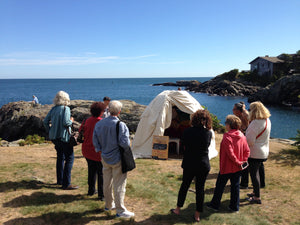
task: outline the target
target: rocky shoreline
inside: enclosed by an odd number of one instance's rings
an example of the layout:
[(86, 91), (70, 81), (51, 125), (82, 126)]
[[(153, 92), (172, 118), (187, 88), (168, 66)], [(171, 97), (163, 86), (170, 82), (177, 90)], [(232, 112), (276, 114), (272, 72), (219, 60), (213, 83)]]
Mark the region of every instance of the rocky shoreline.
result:
[(249, 82), (229, 76), (227, 72), (227, 74), (217, 76), (210, 80), (202, 83), (196, 80), (188, 81), (182, 80), (175, 83), (170, 82), (157, 84), (152, 84), (155, 86), (161, 85), (166, 86), (172, 86), (185, 87), (185, 90), (195, 92), (206, 93), (210, 95), (229, 96), (244, 96), (248, 97), (249, 102), (257, 101), (261, 101), (265, 104), (274, 105), (294, 107), (300, 107), (300, 74), (285, 76), (278, 80), (273, 84), (271, 84), (265, 87), (259, 86)]
[[(48, 134), (47, 134), (43, 125), (43, 120), (53, 105), (34, 105), (30, 102), (20, 101), (18, 102), (12, 102), (2, 106), (0, 110), (0, 138), (10, 143), (16, 140), (23, 139), (28, 135), (36, 134), (42, 137), (48, 138)], [(140, 119), (140, 117), (146, 107), (137, 103), (133, 101), (127, 100), (119, 100), (122, 102), (123, 106), (120, 116), (120, 120), (124, 121), (127, 125), (130, 131), (131, 132), (135, 132)], [(75, 120), (73, 124), (74, 130), (78, 130), (82, 121), (90, 116), (90, 106), (95, 101), (85, 100), (71, 100), (70, 108), (71, 110), (71, 114)]]

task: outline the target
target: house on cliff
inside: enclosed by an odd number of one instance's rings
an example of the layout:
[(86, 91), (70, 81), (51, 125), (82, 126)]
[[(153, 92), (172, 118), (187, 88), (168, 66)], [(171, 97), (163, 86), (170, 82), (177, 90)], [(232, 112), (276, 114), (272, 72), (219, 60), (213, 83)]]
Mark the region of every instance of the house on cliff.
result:
[(251, 66), (250, 71), (251, 69), (251, 72), (257, 71), (257, 74), (261, 76), (273, 76), (273, 74), (281, 70), (284, 65), (285, 61), (277, 57), (270, 57), (267, 55), (264, 57), (258, 57), (249, 63)]

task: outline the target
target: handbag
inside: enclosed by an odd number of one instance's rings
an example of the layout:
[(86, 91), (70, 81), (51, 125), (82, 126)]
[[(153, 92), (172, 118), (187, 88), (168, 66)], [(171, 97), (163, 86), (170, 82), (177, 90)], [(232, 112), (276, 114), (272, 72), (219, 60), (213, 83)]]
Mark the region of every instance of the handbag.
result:
[(82, 143), (84, 142), (84, 127), (86, 120), (84, 120), (82, 124), (82, 128), (79, 133), (77, 138), (77, 142)]
[(78, 145), (78, 139), (79, 133), (78, 131), (72, 132), (70, 134), (69, 128), (68, 131), (70, 135), (69, 141), (69, 145), (74, 146)]
[[(125, 173), (132, 170), (136, 167), (134, 159), (130, 146), (127, 148), (126, 149), (118, 145), (119, 147), (121, 158), (122, 173)], [(116, 125), (117, 139), (117, 143), (119, 139), (119, 127), (120, 121), (118, 121)]]

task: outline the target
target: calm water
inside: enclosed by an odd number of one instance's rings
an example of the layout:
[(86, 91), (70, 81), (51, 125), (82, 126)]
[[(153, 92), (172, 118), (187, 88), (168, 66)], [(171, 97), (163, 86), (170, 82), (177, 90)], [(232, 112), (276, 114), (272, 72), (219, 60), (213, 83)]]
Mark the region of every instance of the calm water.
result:
[[(126, 99), (132, 100), (140, 104), (148, 105), (156, 95), (165, 90), (176, 90), (178, 87), (150, 86), (155, 83), (174, 82), (181, 80), (196, 80), (203, 82), (211, 78), (176, 78), (141, 78), (119, 79), (14, 79), (0, 80), (0, 87), (1, 93), (0, 106), (11, 102), (23, 100), (26, 101), (32, 101), (32, 94), (37, 96), (41, 104), (51, 104), (55, 95), (59, 90), (63, 90), (69, 93), (71, 99), (98, 100), (102, 100), (105, 95), (117, 100)], [(297, 129), (300, 129), (300, 114), (299, 110), (267, 106), (272, 114), (271, 118), (272, 126), (271, 137), (286, 138), (295, 137), (297, 133)], [(205, 106), (220, 119), (223, 125), (227, 114), (232, 114), (232, 110), (233, 104), (240, 101), (244, 101), (248, 108), (247, 98), (235, 97), (207, 96), (207, 94), (199, 93), (191, 93), (191, 95), (199, 101), (201, 105)]]

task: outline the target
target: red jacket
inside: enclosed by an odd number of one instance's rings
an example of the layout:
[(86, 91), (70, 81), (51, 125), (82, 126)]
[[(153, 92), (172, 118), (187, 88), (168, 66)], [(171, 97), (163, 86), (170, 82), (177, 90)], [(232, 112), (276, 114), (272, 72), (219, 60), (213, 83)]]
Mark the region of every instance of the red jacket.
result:
[(242, 170), (241, 165), (245, 160), (246, 162), (250, 154), (250, 151), (246, 138), (243, 133), (239, 130), (237, 130), (233, 129), (223, 135), (223, 137), (220, 148), (220, 173), (223, 174), (234, 173), (239, 171)]
[(93, 145), (93, 134), (94, 128), (96, 123), (102, 119), (103, 118), (98, 117), (94, 117), (92, 116), (85, 121), (84, 125), (84, 127), (82, 123), (81, 126), (79, 130), (84, 129), (84, 141), (82, 145), (82, 153), (85, 158), (96, 161), (101, 161), (101, 153), (99, 152), (97, 153)]

